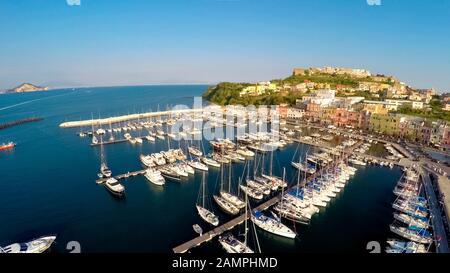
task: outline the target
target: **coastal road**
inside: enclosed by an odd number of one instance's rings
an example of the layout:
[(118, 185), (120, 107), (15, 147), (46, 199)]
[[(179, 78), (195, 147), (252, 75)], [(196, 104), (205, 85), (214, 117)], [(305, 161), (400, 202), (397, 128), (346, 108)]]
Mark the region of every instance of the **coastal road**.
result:
[(431, 218), (434, 234), (436, 246), (436, 252), (441, 253), (450, 253), (449, 248), (447, 236), (443, 221), (441, 216), (440, 203), (439, 203), (434, 190), (431, 180), (429, 176), (430, 172), (425, 168), (421, 168), (419, 169), (422, 179), (426, 194), (428, 198), (431, 216)]

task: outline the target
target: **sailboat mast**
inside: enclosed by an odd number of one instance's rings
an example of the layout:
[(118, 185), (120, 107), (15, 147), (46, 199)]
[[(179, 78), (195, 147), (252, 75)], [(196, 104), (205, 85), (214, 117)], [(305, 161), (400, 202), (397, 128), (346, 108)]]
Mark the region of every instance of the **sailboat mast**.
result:
[(228, 192), (231, 193), (231, 164), (229, 164), (229, 168), (228, 183)]
[(273, 174), (273, 150), (271, 151), (270, 164), (270, 176), (274, 175)]
[(202, 182), (203, 186), (202, 184), (203, 189), (202, 194), (202, 207), (205, 208), (205, 174), (203, 171)]
[(247, 234), (248, 228), (247, 226), (248, 222), (247, 224), (248, 216), (247, 208), (248, 206), (248, 196), (246, 191), (245, 193), (245, 204), (246, 202), (245, 209), (245, 225), (244, 240), (244, 244), (247, 245)]

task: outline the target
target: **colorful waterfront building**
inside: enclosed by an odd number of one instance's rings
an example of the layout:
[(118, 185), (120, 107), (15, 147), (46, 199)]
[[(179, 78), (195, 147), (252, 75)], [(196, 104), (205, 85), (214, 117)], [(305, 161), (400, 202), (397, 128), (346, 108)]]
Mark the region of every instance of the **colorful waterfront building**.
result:
[(400, 134), (399, 126), (401, 119), (401, 117), (394, 114), (385, 114), (387, 115), (379, 114), (372, 114), (370, 117), (369, 126), (369, 130), (375, 132), (393, 136), (399, 136)]

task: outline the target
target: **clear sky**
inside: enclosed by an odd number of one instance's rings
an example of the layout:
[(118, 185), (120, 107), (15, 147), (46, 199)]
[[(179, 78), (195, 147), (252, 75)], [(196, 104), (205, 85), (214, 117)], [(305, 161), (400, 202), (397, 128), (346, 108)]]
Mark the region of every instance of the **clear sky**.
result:
[(61, 86), (126, 85), (161, 83), (212, 83), (222, 81), (256, 81), (284, 77), (290, 74), (294, 67), (331, 66), (366, 68), (373, 72), (394, 75), (405, 82), (420, 88), (434, 87), (441, 91), (450, 91), (450, 0), (381, 0), (381, 6), (369, 6), (366, 0), (141, 0), (81, 0), (80, 6), (69, 6), (66, 0), (0, 0), (0, 88), (10, 88), (22, 82), (28, 82), (55, 87)]

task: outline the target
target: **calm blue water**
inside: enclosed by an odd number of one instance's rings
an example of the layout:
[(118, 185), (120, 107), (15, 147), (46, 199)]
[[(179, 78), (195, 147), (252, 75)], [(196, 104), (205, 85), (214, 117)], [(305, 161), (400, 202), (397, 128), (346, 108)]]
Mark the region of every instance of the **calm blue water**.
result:
[[(169, 252), (175, 246), (196, 236), (191, 225), (200, 224), (207, 229), (197, 215), (195, 208), (201, 178), (199, 173), (183, 183), (168, 182), (163, 188), (154, 187), (141, 176), (131, 178), (123, 182), (126, 188), (126, 199), (116, 200), (103, 187), (94, 183), (99, 167), (99, 149), (89, 147), (90, 138), (82, 139), (75, 135), (80, 129), (61, 129), (57, 126), (65, 121), (102, 117), (154, 110), (159, 106), (162, 111), (168, 105), (183, 104), (192, 105), (194, 96), (199, 96), (207, 86), (143, 86), (130, 87), (86, 88), (24, 94), (0, 95), (0, 122), (32, 116), (45, 117), (43, 121), (19, 126), (0, 131), (0, 142), (13, 141), (19, 143), (14, 151), (0, 153), (0, 246), (47, 234), (58, 233), (58, 239), (53, 251), (64, 252), (68, 241), (79, 241), (83, 252)], [(364, 251), (366, 243), (373, 240), (383, 241), (390, 235), (388, 226), (392, 220), (392, 210), (389, 205), (393, 200), (392, 189), (401, 174), (400, 170), (375, 167), (363, 167), (357, 174), (342, 193), (333, 201), (330, 206), (314, 217), (310, 226), (296, 226), (300, 239), (293, 241), (285, 240), (257, 231), (264, 252), (291, 251)], [(142, 169), (138, 154), (167, 150), (168, 141), (158, 141), (154, 144), (144, 142), (143, 146), (133, 146), (127, 143), (105, 146), (109, 165), (115, 174)], [(274, 172), (279, 175), (283, 166), (287, 166), (288, 178), (294, 182), (296, 175), (289, 166), (295, 152), (305, 152), (310, 148), (293, 144), (275, 154)], [(213, 170), (207, 174), (209, 193), (219, 191), (219, 171)], [(212, 241), (193, 251), (221, 251), (216, 242)], [(242, 173), (243, 164), (234, 166), (232, 173), (233, 184)], [(230, 219), (215, 208), (222, 222)], [(178, 142), (171, 142), (172, 147), (179, 146)]]

